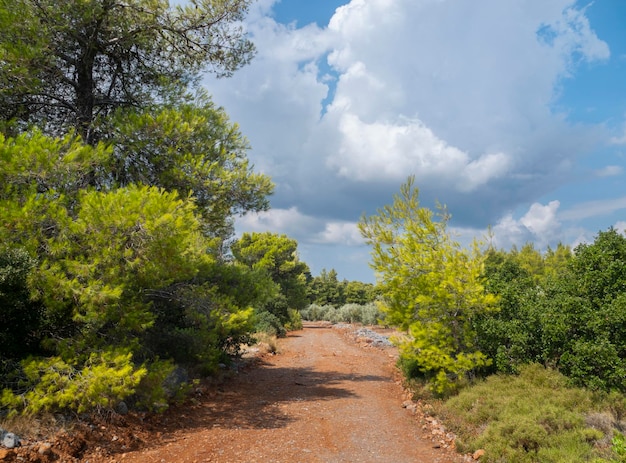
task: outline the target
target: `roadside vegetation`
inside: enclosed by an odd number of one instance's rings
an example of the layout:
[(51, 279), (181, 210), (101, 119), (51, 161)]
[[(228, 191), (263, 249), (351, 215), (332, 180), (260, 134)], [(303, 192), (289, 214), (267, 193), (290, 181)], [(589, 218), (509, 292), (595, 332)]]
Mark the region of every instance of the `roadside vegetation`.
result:
[(386, 322), (407, 333), (396, 340), (400, 350), (399, 366), (418, 397), (435, 403), (434, 411), (459, 435), (458, 450), (465, 452), (484, 451), (483, 461), (500, 462), (626, 461), (625, 441), (626, 367), (626, 309), (624, 296), (626, 287), (626, 237), (615, 229), (599, 232), (594, 242), (577, 246), (574, 250), (562, 244), (541, 254), (532, 244), (506, 251), (475, 243), (469, 251), (453, 240), (446, 227), (449, 216), (443, 207), (436, 213), (420, 206), (417, 189), (410, 178), (392, 204), (360, 222), (362, 234), (372, 247), (372, 266), (379, 276), (379, 303)]
[(277, 338), (302, 327), (302, 320), (388, 325), (398, 328), (399, 365), (418, 395), (439, 401), (436, 410), (458, 434), (460, 451), (485, 450), (484, 461), (593, 461), (626, 462), (626, 236), (614, 229), (599, 232), (594, 241), (572, 249), (564, 245), (541, 252), (531, 244), (503, 251), (478, 241), (468, 248), (460, 245), (448, 230), (449, 212), (422, 207), (412, 177), (403, 185), (391, 204), (360, 220), (360, 231), (371, 249), (377, 285), (339, 279), (334, 269), (314, 276), (298, 256), (296, 239), (273, 233), (246, 233), (235, 239), (233, 225), (236, 216), (268, 209), (273, 186), (270, 178), (254, 171), (247, 158), (248, 143), (235, 122), (195, 83), (206, 69), (225, 78), (253, 59), (254, 47), (237, 26), (250, 2), (196, 2), (188, 6), (171, 6), (165, 1), (134, 0), (130, 2), (7, 0), (0, 5), (0, 391), (0, 418), (51, 413), (114, 411), (121, 403), (135, 409), (161, 411), (187, 391), (194, 379), (216, 374), (240, 354), (242, 347), (258, 341), (274, 352)]

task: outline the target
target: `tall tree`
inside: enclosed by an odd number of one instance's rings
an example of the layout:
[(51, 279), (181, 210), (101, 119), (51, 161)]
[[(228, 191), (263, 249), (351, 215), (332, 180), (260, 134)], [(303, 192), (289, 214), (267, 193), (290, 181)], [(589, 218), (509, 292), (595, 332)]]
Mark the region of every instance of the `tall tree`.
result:
[(286, 308), (301, 309), (305, 307), (307, 302), (306, 293), (306, 285), (309, 269), (307, 265), (299, 260), (297, 252), (297, 241), (286, 236), (268, 232), (264, 233), (244, 233), (240, 239), (233, 243), (232, 251), (236, 261), (252, 269), (263, 269), (275, 283), (279, 285), (281, 294), (285, 297), (287, 305), (283, 313), (274, 313), (282, 319), (287, 316)]
[(473, 252), (466, 250), (453, 240), (447, 230), (448, 215), (443, 209), (436, 215), (430, 209), (419, 206), (419, 192), (412, 177), (401, 188), (400, 194), (394, 196), (393, 204), (378, 210), (376, 215), (362, 218), (358, 226), (367, 243), (372, 246), (372, 267), (377, 273), (388, 322), (408, 331), (411, 337), (401, 343), (401, 355), (408, 372), (428, 378), (434, 390), (443, 393), (454, 386), (454, 380), (475, 369), (488, 364), (489, 360), (476, 348), (476, 334), (471, 323), (478, 314), (494, 309), (496, 298), (487, 293), (482, 283), (483, 259), (475, 244)]
[(104, 176), (103, 182), (111, 181), (122, 186), (137, 183), (161, 187), (169, 191), (178, 191), (181, 197), (192, 196), (204, 223), (204, 231), (208, 236), (230, 237), (232, 216), (241, 213), (265, 210), (270, 206), (267, 197), (273, 190), (273, 184), (268, 176), (253, 172), (246, 156), (249, 145), (241, 133), (237, 124), (231, 122), (222, 108), (217, 108), (207, 96), (200, 94), (192, 99), (183, 98), (168, 104), (156, 105), (140, 109), (119, 110), (111, 119), (105, 140), (113, 145), (113, 159), (110, 177)]
[(343, 288), (338, 279), (338, 275), (335, 269), (328, 271), (326, 269), (322, 269), (319, 276), (314, 277), (310, 282), (308, 290), (310, 302), (321, 306), (328, 305), (332, 305), (338, 307), (342, 305), (346, 302), (343, 293)]
[(139, 107), (159, 99), (163, 90), (171, 90), (172, 86), (190, 84), (201, 70), (208, 69), (219, 76), (228, 76), (251, 59), (254, 49), (239, 23), (247, 10), (250, 0), (191, 0), (184, 5), (170, 6), (166, 0), (1, 0), (0, 9), (0, 82), (6, 85), (0, 92), (0, 115), (6, 119), (13, 118), (43, 124), (56, 135), (72, 127), (90, 144), (99, 138), (92, 124), (96, 117), (106, 116), (119, 107)]

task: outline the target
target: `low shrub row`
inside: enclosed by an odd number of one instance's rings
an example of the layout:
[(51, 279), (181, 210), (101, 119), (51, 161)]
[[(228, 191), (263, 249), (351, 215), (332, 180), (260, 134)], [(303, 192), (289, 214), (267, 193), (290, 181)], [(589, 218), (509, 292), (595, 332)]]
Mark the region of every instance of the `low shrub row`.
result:
[(304, 320), (311, 321), (327, 321), (333, 323), (361, 323), (365, 325), (373, 325), (384, 319), (384, 315), (380, 310), (376, 303), (360, 304), (350, 303), (337, 308), (332, 305), (322, 305), (312, 304), (300, 312)]

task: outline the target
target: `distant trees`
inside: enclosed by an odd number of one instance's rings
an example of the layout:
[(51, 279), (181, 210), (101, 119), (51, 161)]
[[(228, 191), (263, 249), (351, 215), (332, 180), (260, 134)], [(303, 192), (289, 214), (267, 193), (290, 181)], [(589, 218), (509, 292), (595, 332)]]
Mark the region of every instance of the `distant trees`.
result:
[(377, 291), (374, 285), (370, 283), (365, 283), (358, 281), (351, 281), (345, 280), (339, 281), (337, 272), (333, 269), (329, 271), (323, 268), (319, 275), (312, 278), (309, 283), (308, 288), (308, 298), (311, 303), (322, 306), (329, 305), (339, 307), (345, 304), (366, 304), (372, 302), (376, 299)]

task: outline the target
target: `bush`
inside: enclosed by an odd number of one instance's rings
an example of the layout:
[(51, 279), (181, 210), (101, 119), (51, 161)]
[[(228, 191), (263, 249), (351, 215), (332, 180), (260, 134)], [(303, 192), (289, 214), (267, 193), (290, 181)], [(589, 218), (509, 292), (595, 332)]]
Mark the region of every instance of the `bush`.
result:
[(270, 312), (263, 311), (257, 313), (256, 318), (256, 331), (279, 337), (286, 337), (286, 329), (283, 325), (278, 317)]
[(600, 454), (598, 443), (606, 438), (601, 430), (589, 428), (585, 421), (585, 416), (595, 411), (594, 397), (589, 391), (568, 387), (568, 379), (560, 373), (535, 364), (521, 367), (519, 376), (497, 375), (489, 377), (486, 381), (465, 389), (457, 396), (447, 401), (442, 411), (458, 435), (464, 451), (472, 452), (480, 448), (486, 449), (485, 462), (510, 461), (521, 462), (540, 462), (589, 461)]
[(339, 321), (347, 323), (361, 323), (362, 319), (362, 312), (363, 306), (356, 304), (345, 304), (339, 308), (338, 313)]
[(302, 318), (309, 321), (328, 321), (332, 323), (361, 323), (369, 325), (376, 324), (378, 320), (382, 319), (383, 315), (375, 303), (369, 303), (364, 305), (356, 304), (346, 304), (338, 309), (331, 305), (320, 306), (316, 304), (311, 304), (305, 309), (301, 311)]
[(303, 328), (302, 317), (299, 311), (290, 308), (288, 312), (289, 318), (288, 322), (285, 325), (285, 329), (289, 331), (301, 330)]
[(384, 319), (384, 315), (379, 309), (376, 303), (369, 303), (361, 306), (361, 322), (365, 325), (375, 325)]
[(42, 411), (50, 412), (72, 410), (79, 413), (98, 408), (112, 408), (121, 401), (135, 393), (137, 387), (147, 372), (146, 367), (137, 367), (131, 362), (132, 353), (112, 350), (111, 351), (91, 354), (83, 366), (73, 362), (67, 362), (59, 357), (43, 359), (32, 359), (23, 362), (24, 373), (29, 383), (28, 390), (22, 394), (17, 394), (7, 389), (3, 391), (1, 406), (10, 410), (14, 414), (20, 411), (25, 414), (36, 414)]
[(302, 319), (309, 321), (321, 321), (326, 319), (328, 312), (334, 312), (335, 310), (334, 306), (330, 305), (326, 305), (322, 306), (315, 304), (311, 304), (306, 308), (301, 311)]

